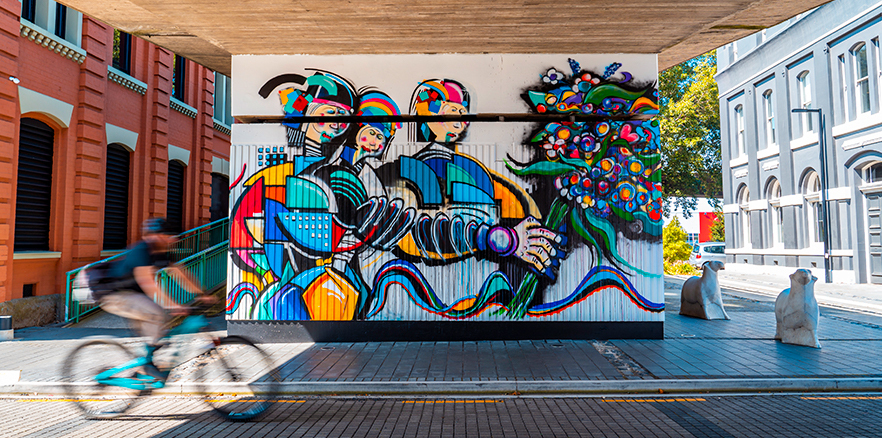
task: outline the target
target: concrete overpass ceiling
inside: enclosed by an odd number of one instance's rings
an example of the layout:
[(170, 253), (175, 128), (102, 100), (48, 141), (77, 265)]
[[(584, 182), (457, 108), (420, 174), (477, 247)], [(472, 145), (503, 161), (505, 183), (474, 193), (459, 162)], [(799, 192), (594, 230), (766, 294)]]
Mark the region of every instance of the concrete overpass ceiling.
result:
[(65, 4), (120, 29), (139, 36), (222, 73), (230, 75), (230, 55), (241, 54), (538, 53), (659, 53), (659, 70), (776, 24), (828, 1), (824, 0), (634, 0), (627, 1), (593, 0), (540, 1), (536, 0), (458, 0), (442, 2), (415, 2), (411, 0), (245, 0), (229, 1), (207, 0), (60, 0)]

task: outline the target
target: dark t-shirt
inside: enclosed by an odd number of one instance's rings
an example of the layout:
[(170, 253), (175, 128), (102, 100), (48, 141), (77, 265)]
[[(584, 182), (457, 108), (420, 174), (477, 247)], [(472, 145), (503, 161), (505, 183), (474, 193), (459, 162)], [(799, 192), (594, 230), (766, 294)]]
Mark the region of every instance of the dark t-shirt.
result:
[(135, 268), (143, 266), (153, 266), (160, 270), (170, 265), (169, 261), (167, 251), (151, 251), (148, 243), (144, 241), (140, 241), (132, 247), (121, 259), (113, 261), (106, 271), (106, 280), (102, 282), (102, 287), (95, 291), (97, 298), (117, 291), (124, 290), (144, 293), (135, 278), (134, 273)]

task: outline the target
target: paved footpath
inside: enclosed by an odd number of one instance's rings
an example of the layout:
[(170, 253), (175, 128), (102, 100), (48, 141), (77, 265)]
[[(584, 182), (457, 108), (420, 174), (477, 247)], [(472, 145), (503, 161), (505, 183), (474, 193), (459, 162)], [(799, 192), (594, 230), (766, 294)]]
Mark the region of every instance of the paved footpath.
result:
[(66, 401), (49, 398), (0, 398), (0, 438), (60, 437), (179, 437), (212, 436), (381, 437), (777, 437), (882, 437), (882, 398), (876, 394), (801, 394), (794, 395), (639, 397), (583, 397), (405, 398), (312, 397), (286, 400), (275, 405), (264, 417), (250, 423), (230, 423), (217, 418), (198, 400), (184, 397), (149, 397), (120, 418), (104, 421), (84, 420)]
[[(882, 316), (823, 306), (819, 330), (822, 350), (782, 344), (773, 340), (775, 322), (772, 297), (731, 290), (724, 295), (731, 321), (706, 321), (678, 316), (679, 289), (683, 279), (666, 278), (666, 334), (663, 340), (574, 341), (570, 340), (465, 342), (408, 342), (264, 344), (284, 380), (283, 391), (298, 394), (526, 394), (727, 391), (864, 391), (882, 389)], [(18, 330), (16, 341), (0, 342), (0, 394), (59, 394), (60, 366), (67, 353), (86, 338), (100, 333), (122, 336), (121, 341), (139, 351), (142, 339), (130, 337), (126, 329), (76, 328), (41, 328)], [(164, 394), (186, 393), (190, 367), (184, 365)], [(228, 382), (211, 382), (221, 391), (229, 390)], [(250, 369), (254, 378), (266, 374), (268, 369)]]

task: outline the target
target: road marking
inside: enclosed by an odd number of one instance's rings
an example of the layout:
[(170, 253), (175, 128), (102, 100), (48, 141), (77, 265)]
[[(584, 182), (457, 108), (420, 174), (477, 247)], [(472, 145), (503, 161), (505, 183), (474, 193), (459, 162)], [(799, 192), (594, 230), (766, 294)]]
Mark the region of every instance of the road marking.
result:
[(503, 400), (447, 400), (427, 401), (411, 400), (406, 401), (402, 401), (402, 403), (409, 404), (431, 404), (454, 403), (503, 403)]
[(19, 382), (21, 375), (21, 370), (0, 370), (0, 385), (12, 385)]
[(676, 402), (702, 402), (707, 400), (701, 398), (652, 398), (648, 399), (605, 399), (601, 401), (611, 403), (653, 403)]
[(801, 399), (808, 400), (882, 400), (882, 397), (878, 396), (829, 396), (823, 397), (801, 397)]

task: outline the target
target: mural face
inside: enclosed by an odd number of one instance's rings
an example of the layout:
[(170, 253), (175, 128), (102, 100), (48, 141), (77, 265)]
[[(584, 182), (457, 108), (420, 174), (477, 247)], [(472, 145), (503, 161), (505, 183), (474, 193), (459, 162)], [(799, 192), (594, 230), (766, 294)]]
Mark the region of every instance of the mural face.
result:
[[(286, 142), (275, 146), (242, 146), (232, 164), (242, 173), (233, 185), (235, 199), (231, 214), (231, 259), (234, 267), (226, 311), (231, 319), (300, 320), (520, 320), (563, 315), (563, 320), (586, 320), (591, 295), (603, 294), (613, 306), (594, 319), (606, 318), (618, 308), (656, 315), (664, 309), (660, 286), (648, 300), (635, 285), (660, 283), (659, 270), (634, 261), (634, 249), (648, 248), (660, 254), (661, 221), (658, 124), (649, 118), (658, 112), (655, 84), (638, 84), (615, 63), (598, 73), (583, 69), (570, 59), (570, 76), (548, 68), (529, 89), (513, 90), (534, 113), (597, 115), (588, 121), (552, 122), (536, 126), (498, 163), (466, 153), (463, 142), (474, 127), (463, 121), (414, 123), (407, 127), (413, 144), (390, 148), (400, 123), (353, 123), (297, 123), (297, 117), (345, 115), (394, 117), (401, 115), (398, 104), (385, 92), (370, 87), (358, 88), (335, 73), (315, 69), (310, 77), (290, 73), (269, 80), (260, 91), (263, 98), (273, 98), (267, 90), (281, 88), (277, 95), (285, 116)], [(460, 115), (469, 113), (473, 90), (450, 78), (416, 80), (409, 108), (413, 115)]]

